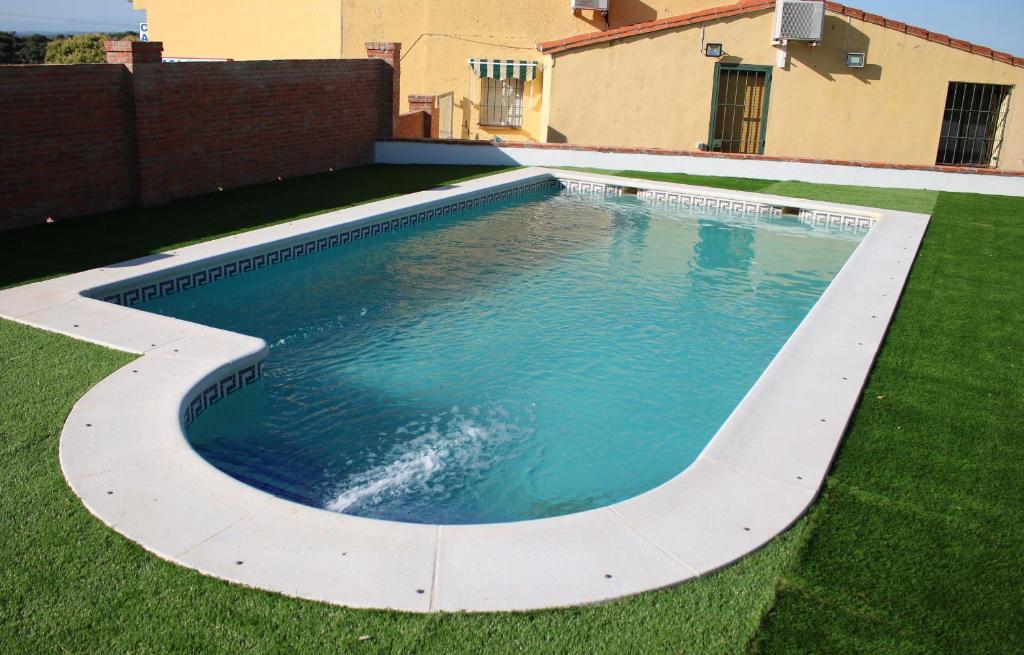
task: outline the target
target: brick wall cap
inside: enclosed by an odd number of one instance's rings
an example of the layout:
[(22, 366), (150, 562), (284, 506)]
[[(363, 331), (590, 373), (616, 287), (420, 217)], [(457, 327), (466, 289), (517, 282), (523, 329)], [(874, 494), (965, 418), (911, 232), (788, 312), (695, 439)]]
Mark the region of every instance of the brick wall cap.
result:
[(132, 42), (123, 40), (104, 40), (103, 43), (105, 52), (131, 52), (132, 48), (131, 46)]
[(163, 42), (157, 41), (144, 42), (121, 40), (103, 40), (104, 52), (142, 52), (155, 50), (162, 52), (164, 48)]
[(397, 42), (365, 42), (365, 47), (367, 50), (382, 51), (395, 51), (401, 49), (401, 43)]

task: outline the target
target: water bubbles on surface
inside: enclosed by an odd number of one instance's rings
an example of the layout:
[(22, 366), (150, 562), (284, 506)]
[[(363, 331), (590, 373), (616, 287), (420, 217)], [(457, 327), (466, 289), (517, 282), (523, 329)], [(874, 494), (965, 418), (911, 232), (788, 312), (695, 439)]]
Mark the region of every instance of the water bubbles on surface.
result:
[(397, 445), (380, 457), (382, 464), (376, 465), (377, 455), (367, 451), (363, 460), (371, 464), (369, 468), (349, 476), (323, 507), (339, 513), (380, 507), (411, 493), (420, 498), (444, 499), (454, 490), (472, 483), (509, 456), (507, 446), (530, 437), (532, 430), (507, 422), (504, 408), (472, 408), (464, 415), (456, 405), (449, 410), (423, 421), (414, 421), (395, 429), (396, 434), (412, 435), (411, 439)]
[(360, 311), (360, 316), (364, 316), (366, 315), (368, 311), (366, 307), (362, 307)]

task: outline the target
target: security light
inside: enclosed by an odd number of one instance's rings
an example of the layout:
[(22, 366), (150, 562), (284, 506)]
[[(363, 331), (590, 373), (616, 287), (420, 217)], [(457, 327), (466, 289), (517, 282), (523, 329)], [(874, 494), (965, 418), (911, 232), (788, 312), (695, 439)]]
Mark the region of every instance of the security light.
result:
[(708, 43), (705, 50), (705, 54), (707, 57), (720, 58), (723, 54), (723, 44), (719, 43)]
[(846, 61), (846, 66), (849, 68), (864, 68), (866, 61), (866, 54), (862, 52), (848, 52), (845, 57)]

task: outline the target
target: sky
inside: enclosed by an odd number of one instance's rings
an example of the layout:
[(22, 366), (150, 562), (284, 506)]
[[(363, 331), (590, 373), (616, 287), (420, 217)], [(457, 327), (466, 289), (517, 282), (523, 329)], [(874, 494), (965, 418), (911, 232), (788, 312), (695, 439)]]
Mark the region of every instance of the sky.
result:
[[(844, 0), (850, 6), (1020, 56), (1024, 56), (1024, 0)], [(64, 31), (117, 31), (137, 29), (137, 24), (144, 20), (145, 12), (133, 10), (128, 0), (0, 0), (0, 30), (59, 32)], [(722, 0), (720, 4), (728, 4), (731, 0)], [(302, 0), (281, 0), (291, 3)]]

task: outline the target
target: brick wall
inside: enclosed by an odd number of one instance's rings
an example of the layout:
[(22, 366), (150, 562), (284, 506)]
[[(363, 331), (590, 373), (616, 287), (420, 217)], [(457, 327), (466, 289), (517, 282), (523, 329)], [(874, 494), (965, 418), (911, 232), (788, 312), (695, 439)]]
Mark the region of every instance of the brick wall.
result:
[(406, 113), (399, 116), (398, 124), (395, 136), (398, 138), (430, 138), (431, 114), (421, 110)]
[(392, 129), (385, 123), (382, 102), (391, 116), (392, 70), (380, 60), (308, 60), (134, 65), (134, 91), (141, 204), (148, 205), (216, 190), (372, 162), (374, 140)]
[(392, 123), (391, 136), (398, 132), (399, 124), (400, 96), (401, 62), (401, 44), (388, 42), (366, 42), (365, 46), (368, 58), (383, 61), (392, 71), (391, 103), (387, 105), (388, 111), (382, 114), (382, 119), (390, 117)]
[(134, 197), (134, 156), (129, 74), (124, 67), (99, 64), (68, 66), (0, 66), (0, 228), (40, 223), (51, 217), (59, 218), (114, 209), (131, 205)]
[(399, 115), (394, 134), (395, 138), (417, 139), (422, 138), (437, 138), (439, 129), (438, 114), (435, 110), (435, 104), (436, 96), (430, 95), (408, 95), (410, 112)]
[(63, 66), (0, 66), (0, 229), (142, 204), (151, 205), (212, 191), (372, 162), (375, 140), (392, 136), (397, 120), (394, 76), (400, 45), (375, 43), (368, 60), (307, 60), (160, 64), (160, 43), (134, 44), (106, 43), (111, 64)]

